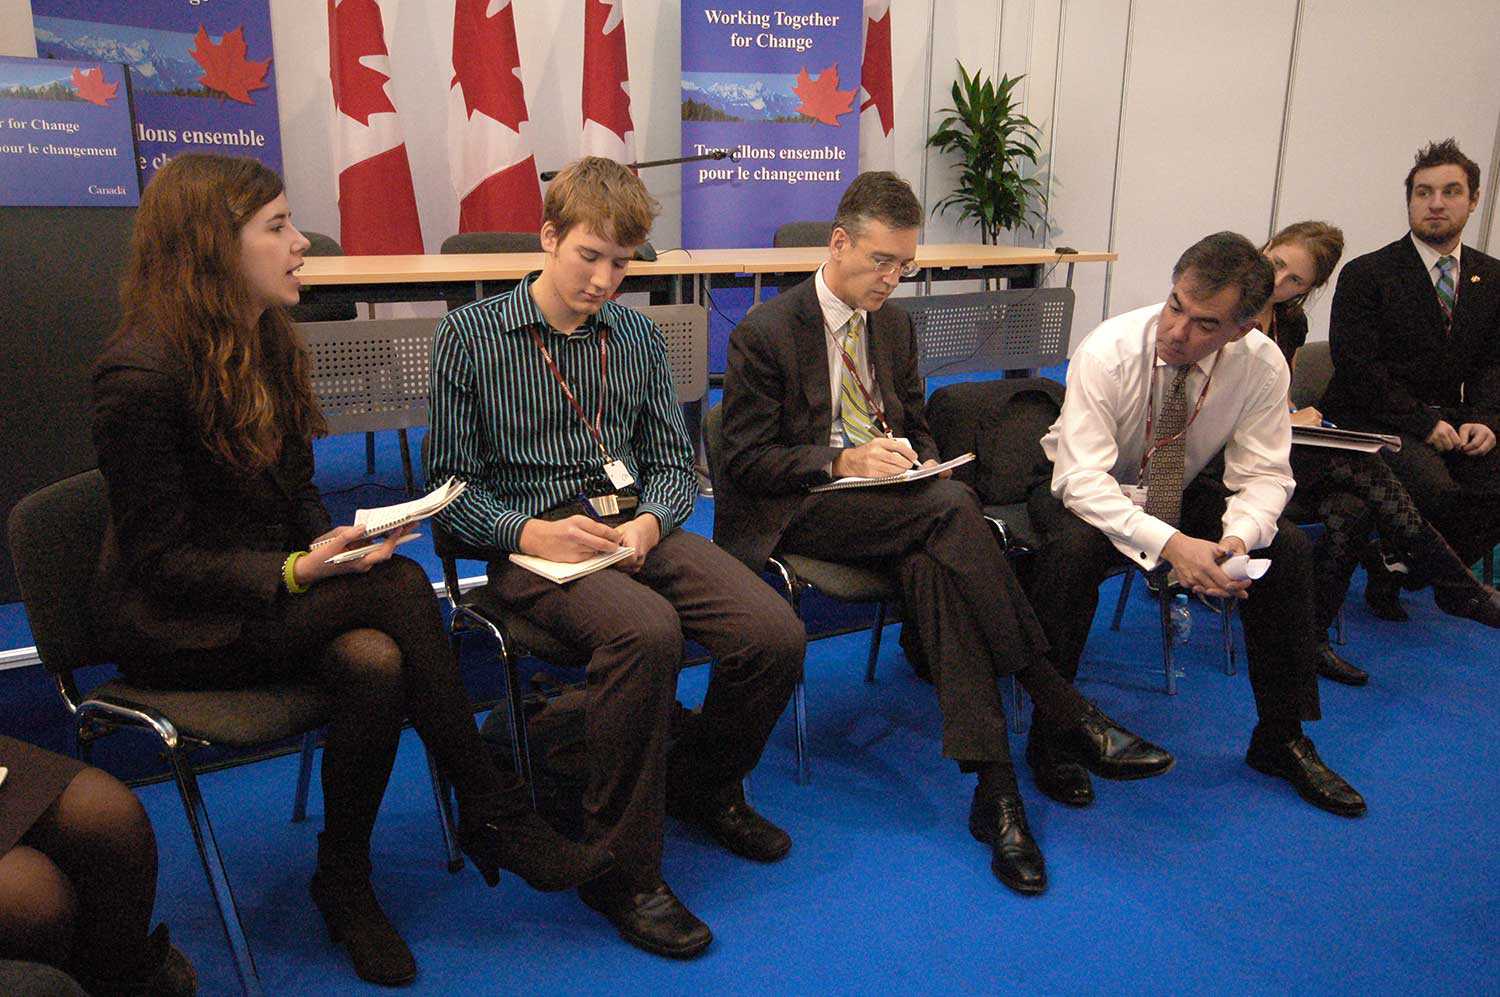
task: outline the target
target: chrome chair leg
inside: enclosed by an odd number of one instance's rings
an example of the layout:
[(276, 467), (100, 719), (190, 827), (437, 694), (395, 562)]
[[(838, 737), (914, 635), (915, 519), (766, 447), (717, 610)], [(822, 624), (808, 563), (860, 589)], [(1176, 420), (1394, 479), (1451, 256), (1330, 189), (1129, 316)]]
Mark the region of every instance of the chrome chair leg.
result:
[(1167, 695), (1176, 695), (1177, 689), (1172, 649), (1174, 640), (1171, 613), (1172, 600), (1169, 586), (1163, 584), (1157, 601), (1159, 608), (1163, 663)]
[(810, 767), (807, 748), (807, 725), (805, 695), (805, 682), (800, 677), (794, 689), (793, 701), (795, 728), (795, 740), (797, 779), (798, 784), (805, 785), (810, 782)]
[(464, 859), (458, 844), (456, 834), (456, 821), (452, 788), (448, 781), (440, 772), (435, 759), (430, 752), (424, 752), (437, 806), (441, 832), (446, 858), (447, 868), (450, 873), (457, 873), (463, 868)]
[(292, 822), (299, 823), (305, 820), (313, 763), (317, 745), (317, 729), (304, 733), (299, 765), (299, 772), (295, 795)]
[(1134, 569), (1126, 571), (1122, 579), (1119, 593), (1110, 627), (1114, 632), (1119, 630), (1135, 574)]
[(507, 727), (513, 745), (513, 759), (516, 771), (526, 783), (534, 809), (537, 803), (524, 710), (524, 696), (516, 663), (510, 649), (503, 642), (499, 650), (503, 666), (501, 671), (504, 677)]
[(1237, 600), (1233, 598), (1227, 598), (1222, 600), (1220, 615), (1225, 656), (1224, 669), (1226, 675), (1235, 675), (1237, 671), (1236, 648), (1233, 633), (1232, 623)]
[(871, 684), (875, 682), (876, 671), (878, 656), (882, 635), (886, 620), (886, 606), (884, 602), (877, 603), (875, 620), (871, 634), (865, 678), (866, 683)]
[(249, 997), (259, 997), (263, 991), (211, 825), (194, 773), (188, 760), (178, 748), (168, 745), (166, 751), (183, 804), (185, 813), (217, 907), (243, 993)]

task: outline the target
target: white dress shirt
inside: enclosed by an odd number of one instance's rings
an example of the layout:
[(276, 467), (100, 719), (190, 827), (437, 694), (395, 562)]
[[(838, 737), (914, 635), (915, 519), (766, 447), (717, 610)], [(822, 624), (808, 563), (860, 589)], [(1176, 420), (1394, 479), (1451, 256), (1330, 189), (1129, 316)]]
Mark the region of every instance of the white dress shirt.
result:
[(870, 364), (868, 347), (869, 335), (868, 313), (862, 309), (852, 309), (828, 287), (821, 266), (815, 274), (815, 286), (823, 317), (830, 383), (831, 417), (829, 446), (841, 448), (846, 446), (841, 415), (841, 387), (847, 372), (840, 357), (848, 334), (848, 320), (858, 311), (864, 324), (865, 335), (861, 337), (853, 356), (855, 366), (874, 400), (880, 403), (880, 392)]
[(1444, 254), (1435, 249), (1412, 233), (1410, 238), (1425, 266), (1430, 279), (1435, 289), (1441, 273), (1437, 266), (1439, 259), (1444, 255), (1450, 255), (1454, 257), (1455, 263), (1453, 274), (1454, 279), (1455, 297), (1460, 283), (1459, 279), (1462, 267), (1461, 258), (1462, 243), (1457, 244), (1451, 254)]
[[(1155, 380), (1156, 425), (1175, 370), (1156, 358), (1154, 330), (1163, 305), (1155, 304), (1109, 319), (1093, 330), (1076, 349), (1069, 363), (1066, 394), (1061, 413), (1041, 442), (1054, 467), (1051, 490), (1071, 512), (1106, 534), (1131, 561), (1148, 570), (1158, 565), (1162, 549), (1177, 529), (1138, 507), (1120, 486), (1137, 484), (1144, 452), (1150, 379)], [(1279, 348), (1261, 332), (1255, 330), (1198, 363), (1186, 379), (1187, 405), (1190, 417), (1212, 370), (1212, 378), (1201, 409), (1187, 430), (1184, 481), (1188, 482), (1221, 450), (1225, 452), (1224, 483), (1231, 493), (1223, 519), (1223, 537), (1236, 536), (1252, 551), (1270, 544), (1277, 534), (1276, 522), (1295, 488), (1290, 464), (1291, 426), (1286, 402), (1291, 375)]]

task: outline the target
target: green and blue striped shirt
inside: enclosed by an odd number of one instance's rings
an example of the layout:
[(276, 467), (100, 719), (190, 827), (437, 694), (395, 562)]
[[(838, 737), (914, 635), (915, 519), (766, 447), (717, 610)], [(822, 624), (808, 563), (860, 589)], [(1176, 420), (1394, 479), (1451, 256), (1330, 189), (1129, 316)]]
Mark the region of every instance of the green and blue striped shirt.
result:
[(647, 316), (611, 301), (570, 335), (552, 329), (529, 293), (534, 274), (507, 292), (453, 309), (438, 325), (432, 351), (427, 479), (440, 482), (452, 474), (468, 483), (465, 493), (438, 515), (442, 525), (468, 544), (517, 551), (522, 528), (530, 518), (577, 498), (610, 490), (599, 447), (562, 392), (527, 330), (538, 330), (582, 409), (592, 418), (600, 401), (599, 329), (608, 327), (608, 383), (601, 429), (610, 456), (625, 462), (639, 489), (640, 510), (657, 516), (665, 536), (692, 512), (696, 491), (692, 455), (661, 333)]

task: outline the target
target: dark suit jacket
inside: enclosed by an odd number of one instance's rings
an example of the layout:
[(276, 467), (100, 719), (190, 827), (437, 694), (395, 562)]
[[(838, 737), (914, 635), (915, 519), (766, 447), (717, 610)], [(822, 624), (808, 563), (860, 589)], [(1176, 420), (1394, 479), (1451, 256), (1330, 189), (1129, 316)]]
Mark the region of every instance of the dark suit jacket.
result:
[(1320, 408), (1332, 420), (1347, 427), (1399, 432), (1424, 440), (1440, 418), (1456, 427), (1469, 422), (1483, 423), (1500, 433), (1500, 262), (1467, 245), (1463, 246), (1452, 333), (1445, 332), (1442, 313), (1433, 285), (1408, 235), (1387, 246), (1349, 262), (1340, 274), (1332, 307), (1330, 338), (1334, 372)]
[(289, 437), (277, 465), (258, 473), (245, 473), (221, 463), (201, 441), (189, 401), (188, 375), (182, 360), (168, 355), (161, 342), (136, 335), (108, 346), (94, 367), (93, 439), (108, 492), (110, 517), (93, 596), (94, 618), (107, 650), (127, 663), (186, 649), (213, 649), (233, 643), (250, 614), (268, 614), (281, 594), (281, 570), (285, 557), (328, 529), (329, 519), (312, 481), (313, 456), (309, 442)]
[[(724, 386), (722, 454), (716, 455), (714, 540), (756, 571), (762, 570), (789, 523), (807, 499), (807, 488), (831, 480), (827, 470), (839, 450), (828, 445), (832, 416), (826, 333), (813, 277), (754, 308), (731, 334)], [(938, 452), (926, 422), (923, 384), (917, 373), (918, 350), (910, 316), (889, 301), (868, 322), (868, 351), (887, 421), (895, 435), (907, 438), (922, 460), (935, 459)]]

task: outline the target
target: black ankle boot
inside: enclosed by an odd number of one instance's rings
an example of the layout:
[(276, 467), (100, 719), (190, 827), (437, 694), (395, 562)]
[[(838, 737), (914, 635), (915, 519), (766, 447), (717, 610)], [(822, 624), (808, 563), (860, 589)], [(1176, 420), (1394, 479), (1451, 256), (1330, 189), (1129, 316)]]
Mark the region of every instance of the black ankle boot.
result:
[(332, 940), (345, 946), (358, 977), (372, 983), (388, 986), (402, 985), (411, 982), (417, 973), (414, 957), (379, 905), (370, 882), (370, 864), (366, 855), (343, 855), (326, 848), (320, 835), (318, 866), (309, 885), (311, 897), (322, 915)]
[(614, 860), (607, 850), (577, 843), (559, 834), (532, 809), (524, 781), (515, 776), (500, 792), (468, 800), (462, 807), (458, 837), (461, 848), (492, 887), (498, 884), (500, 868), (516, 873), (533, 888), (546, 893), (572, 889), (596, 879), (613, 869)]
[(1479, 581), (1437, 531), (1429, 527), (1422, 543), (1415, 544), (1411, 556), (1425, 576), (1430, 579), (1438, 608), (1449, 615), (1471, 619), (1493, 628), (1500, 627), (1500, 593)]
[(171, 944), (167, 926), (160, 923), (148, 938), (138, 964), (133, 968), (124, 968), (125, 977), (95, 978), (79, 973), (75, 977), (89, 994), (113, 997), (191, 997), (197, 993), (197, 978), (195, 970), (184, 954)]

